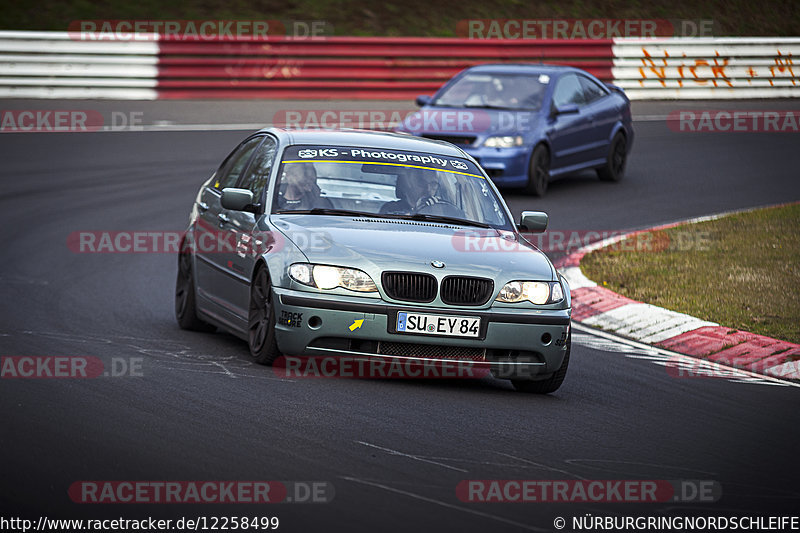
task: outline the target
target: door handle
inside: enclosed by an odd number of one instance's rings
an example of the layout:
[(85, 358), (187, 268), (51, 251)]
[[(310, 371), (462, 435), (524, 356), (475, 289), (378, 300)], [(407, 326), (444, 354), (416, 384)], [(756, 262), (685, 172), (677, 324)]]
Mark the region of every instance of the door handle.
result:
[(221, 226), (230, 222), (230, 218), (225, 214), (221, 213), (217, 215)]
[(204, 212), (204, 211), (208, 210), (209, 207), (207, 203), (203, 202), (197, 202), (197, 204), (200, 210)]

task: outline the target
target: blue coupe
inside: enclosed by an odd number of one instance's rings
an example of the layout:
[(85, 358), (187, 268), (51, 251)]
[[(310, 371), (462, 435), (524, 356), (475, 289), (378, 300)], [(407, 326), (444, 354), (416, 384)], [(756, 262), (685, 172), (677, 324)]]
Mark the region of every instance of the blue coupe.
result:
[(629, 99), (620, 88), (601, 82), (590, 74), (577, 68), (537, 64), (486, 64), (466, 69), (449, 81), (433, 96), (418, 96), (417, 103), (422, 108), (398, 126), (398, 131), (453, 143), (475, 158), (498, 186), (525, 187), (527, 192), (539, 196), (545, 194), (550, 179), (585, 169), (595, 169), (601, 180), (618, 181), (623, 177), (627, 157), (630, 152), (634, 136)]

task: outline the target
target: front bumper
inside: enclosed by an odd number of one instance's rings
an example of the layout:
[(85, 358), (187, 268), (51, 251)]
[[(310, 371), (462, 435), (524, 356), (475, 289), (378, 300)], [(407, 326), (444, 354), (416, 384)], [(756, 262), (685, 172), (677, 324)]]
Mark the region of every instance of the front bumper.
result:
[[(280, 350), (287, 355), (361, 356), (427, 362), (437, 359), (489, 368), (495, 376), (503, 378), (536, 379), (546, 378), (560, 367), (566, 352), (571, 310), (548, 310), (497, 308), (472, 310), (391, 304), (378, 299), (324, 295), (273, 287), (276, 318), (276, 337)], [(481, 339), (444, 337), (393, 332), (398, 310), (433, 314), (479, 316), (483, 325)]]
[(480, 146), (482, 147), (462, 147), (468, 154), (475, 158), (496, 185), (501, 186), (521, 187), (526, 185), (528, 181), (528, 169), (531, 152), (531, 146), (524, 146), (509, 148), (492, 148)]

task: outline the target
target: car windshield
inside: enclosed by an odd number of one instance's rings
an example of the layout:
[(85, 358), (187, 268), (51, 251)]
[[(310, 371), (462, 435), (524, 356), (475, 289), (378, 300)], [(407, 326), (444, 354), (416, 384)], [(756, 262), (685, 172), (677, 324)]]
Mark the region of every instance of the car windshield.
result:
[(513, 226), (508, 219), (502, 202), (475, 163), (465, 159), (426, 153), (356, 147), (295, 145), (287, 147), (282, 158), (272, 209), (272, 213), (295, 214), (368, 215), (389, 218), (403, 218), (511, 230)]
[(550, 77), (545, 74), (473, 73), (467, 73), (448, 87), (432, 104), (441, 106), (478, 107), (512, 109), (539, 110), (541, 106)]

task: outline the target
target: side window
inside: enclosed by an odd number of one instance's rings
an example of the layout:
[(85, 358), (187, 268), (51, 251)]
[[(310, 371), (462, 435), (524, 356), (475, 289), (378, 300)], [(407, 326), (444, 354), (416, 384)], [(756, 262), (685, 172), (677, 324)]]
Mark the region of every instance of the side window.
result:
[(250, 166), (240, 186), (242, 188), (251, 190), (254, 194), (254, 198), (258, 201), (267, 183), (275, 158), (277, 144), (276, 140), (271, 137), (266, 137), (263, 143), (258, 149)]
[(220, 190), (227, 187), (234, 187), (255, 149), (263, 139), (263, 137), (256, 137), (246, 141), (242, 144), (231, 154), (218, 172), (213, 188)]
[(585, 102), (582, 88), (577, 75), (569, 73), (563, 76), (559, 79), (553, 95), (553, 101), (556, 106), (560, 106), (570, 104), (583, 105)]
[(594, 81), (584, 76), (579, 76), (580, 84), (581, 84), (586, 102), (590, 103), (603, 97), (606, 96), (607, 92), (604, 88), (599, 85)]

